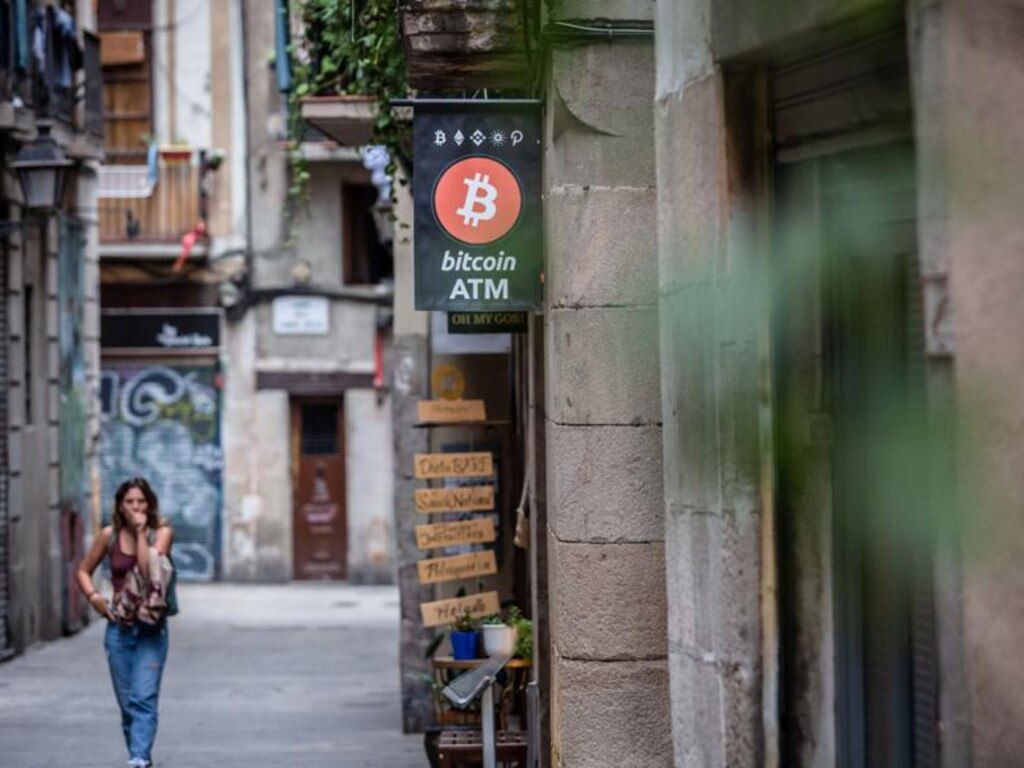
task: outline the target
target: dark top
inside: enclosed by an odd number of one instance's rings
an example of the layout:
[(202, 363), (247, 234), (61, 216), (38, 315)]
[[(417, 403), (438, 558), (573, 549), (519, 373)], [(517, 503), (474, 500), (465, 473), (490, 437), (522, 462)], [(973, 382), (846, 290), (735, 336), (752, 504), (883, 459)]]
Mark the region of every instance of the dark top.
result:
[(136, 556), (125, 554), (120, 547), (120, 533), (116, 531), (112, 533), (114, 540), (111, 546), (110, 553), (110, 563), (112, 580), (115, 593), (119, 593), (123, 586), (126, 575), (136, 566)]

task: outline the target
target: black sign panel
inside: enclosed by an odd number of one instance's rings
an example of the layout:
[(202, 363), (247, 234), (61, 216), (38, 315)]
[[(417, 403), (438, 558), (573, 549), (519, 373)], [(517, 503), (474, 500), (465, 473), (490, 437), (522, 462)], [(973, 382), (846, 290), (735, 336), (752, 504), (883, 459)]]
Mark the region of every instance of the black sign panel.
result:
[(130, 349), (204, 351), (215, 351), (219, 346), (220, 313), (215, 311), (199, 312), (171, 312), (104, 312), (101, 318), (101, 343), (104, 349)]
[(542, 305), (542, 230), (540, 193), (541, 127), (539, 106), (483, 102), (479, 105), (416, 105), (414, 128), (415, 272), (415, 307), (419, 310), (467, 311), (494, 311), (535, 310)]
[(524, 312), (458, 312), (448, 314), (448, 334), (527, 333), (528, 329), (528, 313)]

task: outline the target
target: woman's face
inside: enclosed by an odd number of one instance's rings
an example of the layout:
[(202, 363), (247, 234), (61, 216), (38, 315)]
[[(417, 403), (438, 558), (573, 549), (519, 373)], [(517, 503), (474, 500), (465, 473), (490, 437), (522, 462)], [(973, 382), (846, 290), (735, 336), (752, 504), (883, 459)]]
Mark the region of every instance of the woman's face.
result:
[(123, 499), (122, 504), (122, 510), (127, 521), (132, 522), (140, 516), (145, 517), (148, 511), (148, 503), (142, 490), (136, 487), (133, 487), (128, 490)]

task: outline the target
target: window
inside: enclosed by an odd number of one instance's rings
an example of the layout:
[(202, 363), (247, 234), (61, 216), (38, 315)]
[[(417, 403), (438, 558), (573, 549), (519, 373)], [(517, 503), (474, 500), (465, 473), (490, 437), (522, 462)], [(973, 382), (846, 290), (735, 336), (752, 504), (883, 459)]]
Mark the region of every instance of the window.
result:
[(306, 455), (330, 455), (339, 453), (338, 416), (338, 405), (331, 403), (324, 404), (312, 403), (303, 403), (301, 411), (302, 428), (301, 441), (301, 454)]
[(343, 273), (345, 285), (374, 285), (393, 276), (391, 249), (381, 242), (374, 218), (374, 205), (377, 199), (377, 190), (369, 184), (347, 184), (342, 187)]
[(104, 31), (100, 32), (103, 81), (103, 112), (106, 158), (108, 164), (142, 165), (146, 163), (148, 137), (153, 134), (152, 75), (152, 53), (151, 36), (148, 31), (134, 30)]

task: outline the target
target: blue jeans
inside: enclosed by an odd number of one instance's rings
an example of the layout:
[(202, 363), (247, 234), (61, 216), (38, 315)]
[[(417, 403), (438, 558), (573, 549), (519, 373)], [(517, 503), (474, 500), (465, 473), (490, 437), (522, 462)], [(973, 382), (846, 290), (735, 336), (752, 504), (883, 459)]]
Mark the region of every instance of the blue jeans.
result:
[(116, 698), (121, 711), (123, 731), (130, 758), (151, 761), (151, 752), (157, 731), (159, 691), (162, 673), (168, 651), (167, 621), (163, 621), (155, 627), (137, 623), (129, 626), (122, 626), (113, 622), (108, 623), (104, 643)]

